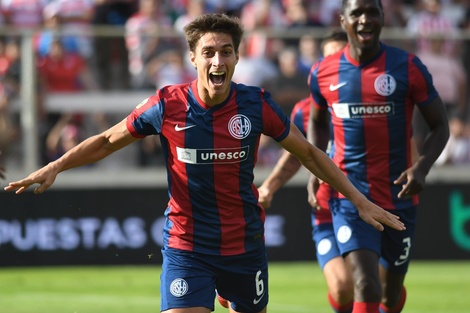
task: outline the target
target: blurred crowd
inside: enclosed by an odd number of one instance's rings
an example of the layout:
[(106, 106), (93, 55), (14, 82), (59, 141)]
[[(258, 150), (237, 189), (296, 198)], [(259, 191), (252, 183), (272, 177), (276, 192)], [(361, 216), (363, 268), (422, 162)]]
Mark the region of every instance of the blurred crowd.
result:
[[(311, 30), (338, 28), (342, 0), (0, 0), (0, 45), (0, 166), (4, 163), (1, 158), (17, 157), (10, 147), (22, 137), (18, 113), (10, 110), (10, 101), (20, 96), (21, 76), (21, 33), (7, 30), (35, 30), (32, 38), (36, 61), (38, 114), (41, 162), (46, 163), (56, 158), (88, 136), (108, 127), (113, 122), (113, 112), (89, 113), (85, 112), (63, 113), (51, 113), (44, 109), (44, 95), (55, 93), (106, 92), (115, 90), (132, 92), (149, 90), (149, 94), (162, 86), (187, 82), (197, 77), (194, 68), (190, 65), (183, 35), (183, 27), (198, 15), (208, 12), (222, 12), (240, 17), (247, 32), (240, 48), (240, 58), (233, 80), (239, 83), (261, 86), (270, 91), (274, 99), (288, 115), (295, 103), (309, 94), (307, 78), (311, 66), (321, 57), (320, 48), (321, 36)], [(464, 38), (456, 36), (463, 30), (470, 31), (470, 0), (383, 0), (386, 27), (403, 29), (403, 37), (383, 40), (417, 54), (433, 75), (435, 84), (447, 108), (451, 129), (451, 140), (436, 164), (470, 164), (470, 124), (469, 113), (470, 37)], [(135, 156), (135, 166), (163, 165), (158, 138), (146, 138), (140, 144)], [(280, 155), (278, 145), (267, 139), (260, 142), (259, 166), (273, 166)], [(418, 144), (426, 134), (426, 129), (417, 113), (415, 119), (415, 134)], [(284, 31), (293, 30), (295, 36), (273, 36), (271, 31)]]

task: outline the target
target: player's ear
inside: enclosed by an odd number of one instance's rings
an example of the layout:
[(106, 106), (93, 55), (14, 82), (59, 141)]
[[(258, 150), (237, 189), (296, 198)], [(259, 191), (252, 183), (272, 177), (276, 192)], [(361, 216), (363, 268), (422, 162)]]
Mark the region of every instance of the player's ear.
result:
[(340, 15), (340, 24), (342, 29), (345, 30), (346, 30), (345, 23), (345, 19), (343, 15)]
[(192, 65), (196, 68), (197, 68), (195, 60), (196, 57), (194, 52), (190, 51), (190, 60)]

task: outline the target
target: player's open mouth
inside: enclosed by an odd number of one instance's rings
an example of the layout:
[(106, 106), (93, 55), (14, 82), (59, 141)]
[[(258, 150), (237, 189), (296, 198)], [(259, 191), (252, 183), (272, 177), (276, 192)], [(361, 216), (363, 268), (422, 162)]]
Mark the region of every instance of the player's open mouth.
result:
[(225, 82), (226, 74), (225, 72), (213, 72), (209, 74), (210, 80), (215, 86), (221, 86)]
[(371, 40), (373, 37), (373, 31), (371, 30), (360, 30), (362, 31), (358, 31), (358, 35), (360, 38), (361, 39), (367, 41), (367, 40)]

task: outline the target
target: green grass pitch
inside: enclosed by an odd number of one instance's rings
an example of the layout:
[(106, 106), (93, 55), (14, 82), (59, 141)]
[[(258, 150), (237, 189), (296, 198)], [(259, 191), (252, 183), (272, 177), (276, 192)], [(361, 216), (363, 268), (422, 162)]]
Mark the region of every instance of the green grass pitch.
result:
[[(110, 266), (94, 267), (72, 267), (0, 268), (0, 313), (100, 313), (104, 312), (115, 313), (127, 313), (131, 312), (148, 313), (159, 313), (159, 282), (160, 268), (147, 266)], [(413, 261), (406, 282), (408, 298), (404, 313), (470, 313), (470, 261), (449, 262)], [(326, 286), (321, 272), (316, 262), (292, 262), (286, 263), (270, 262), (270, 302), (268, 308), (269, 313), (331, 313), (326, 298)], [(216, 302), (216, 313), (228, 312)]]

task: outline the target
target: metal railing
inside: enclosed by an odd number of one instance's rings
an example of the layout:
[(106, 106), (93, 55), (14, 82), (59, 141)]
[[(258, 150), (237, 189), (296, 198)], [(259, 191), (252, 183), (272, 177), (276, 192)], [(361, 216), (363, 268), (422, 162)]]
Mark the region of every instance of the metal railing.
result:
[[(0, 36), (17, 36), (21, 38), (21, 74), (20, 97), (12, 102), (12, 110), (19, 112), (21, 126), (23, 158), (21, 172), (28, 173), (38, 168), (40, 164), (39, 155), (38, 128), (36, 90), (37, 77), (35, 61), (35, 54), (32, 37), (43, 29), (26, 30), (4, 27), (0, 29)], [(98, 110), (97, 101), (99, 105), (99, 110), (109, 112), (130, 112), (134, 105), (148, 96), (148, 92), (130, 91), (112, 91), (102, 92), (83, 92), (72, 96), (55, 94), (47, 95), (45, 99), (45, 110), (52, 112), (65, 112), (70, 111), (93, 112)], [(318, 27), (311, 28), (275, 29), (263, 29), (269, 37), (285, 39), (298, 38), (303, 35), (308, 34), (316, 38), (321, 39), (331, 29)], [(406, 42), (416, 40), (417, 36), (409, 36), (404, 28), (383, 28), (381, 39), (385, 41), (390, 40)], [(125, 32), (124, 27), (101, 27), (91, 27), (89, 35), (98, 38), (103, 36), (112, 37), (124, 36)], [(452, 35), (455, 40), (470, 40), (470, 30), (461, 30)], [(182, 35), (175, 32), (166, 32), (162, 34), (156, 33), (147, 35), (178, 38)], [(61, 31), (57, 31), (57, 35), (62, 35)], [(74, 34), (67, 31), (68, 36)], [(66, 99), (68, 105), (63, 105)]]

